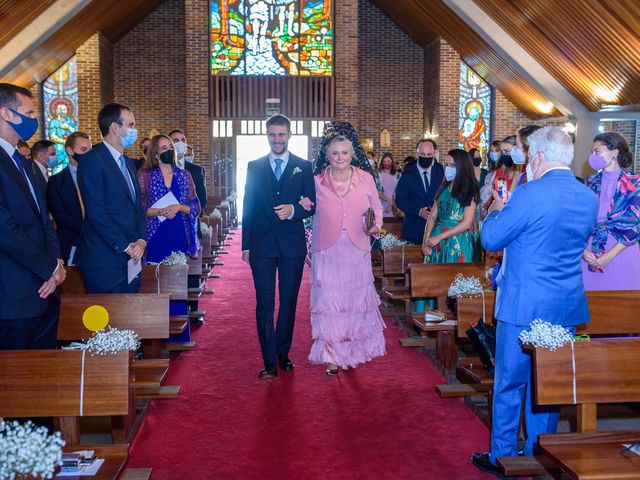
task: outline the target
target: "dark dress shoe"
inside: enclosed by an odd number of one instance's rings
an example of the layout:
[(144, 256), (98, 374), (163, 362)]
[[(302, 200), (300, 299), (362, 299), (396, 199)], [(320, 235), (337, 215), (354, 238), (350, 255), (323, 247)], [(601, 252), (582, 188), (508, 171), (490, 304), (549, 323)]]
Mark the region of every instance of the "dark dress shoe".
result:
[(489, 453), (474, 453), (472, 456), (472, 462), (474, 466), (479, 469), (486, 473), (492, 474), (496, 476), (501, 479), (510, 479), (515, 477), (506, 477), (498, 467), (491, 462)]
[(271, 366), (261, 370), (258, 376), (261, 379), (266, 379), (275, 378), (279, 375), (275, 366)]
[(285, 371), (289, 371), (293, 369), (294, 365), (288, 357), (289, 356), (283, 355), (278, 355), (278, 362), (280, 369), (284, 370)]

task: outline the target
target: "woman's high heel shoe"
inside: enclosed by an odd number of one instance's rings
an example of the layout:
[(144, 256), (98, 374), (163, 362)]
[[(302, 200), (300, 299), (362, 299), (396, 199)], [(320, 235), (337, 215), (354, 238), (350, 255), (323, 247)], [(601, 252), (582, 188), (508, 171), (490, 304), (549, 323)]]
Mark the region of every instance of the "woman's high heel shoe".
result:
[(337, 365), (333, 364), (327, 364), (326, 374), (329, 376), (337, 376), (339, 372), (339, 368)]

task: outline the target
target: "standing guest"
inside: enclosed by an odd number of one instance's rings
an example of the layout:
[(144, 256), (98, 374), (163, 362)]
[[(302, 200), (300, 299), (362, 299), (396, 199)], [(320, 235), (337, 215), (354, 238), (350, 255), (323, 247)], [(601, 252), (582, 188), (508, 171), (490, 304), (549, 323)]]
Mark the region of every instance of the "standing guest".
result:
[(84, 155), (78, 166), (78, 184), (85, 211), (84, 221), (75, 261), (82, 271), (86, 293), (137, 293), (140, 287), (140, 274), (128, 283), (128, 267), (130, 258), (135, 265), (142, 259), (146, 246), (146, 219), (141, 204), (141, 195), (133, 162), (123, 154), (124, 150), (135, 144), (137, 133), (133, 112), (126, 106), (114, 102), (103, 106), (98, 115), (98, 123), (104, 141)]
[(150, 142), (150, 137), (144, 137), (139, 143), (142, 156), (134, 161), (135, 167), (138, 172), (143, 166), (146, 160), (148, 150)]
[(27, 142), (20, 140), (17, 145), (17, 149), (20, 154), (21, 155), (27, 160), (32, 161), (31, 150)]
[(422, 247), (425, 255), (425, 263), (461, 263), (477, 261), (481, 258), (481, 249), (478, 253), (477, 243), (479, 222), (478, 208), (479, 191), (470, 156), (467, 152), (461, 149), (452, 149), (448, 153), (445, 165), (445, 180), (440, 186), (426, 226)]
[(366, 156), (369, 162), (372, 171), (375, 171), (377, 168), (377, 157), (375, 152), (373, 151), (366, 151)]
[(395, 215), (393, 211), (395, 194), (396, 187), (400, 176), (391, 153), (385, 153), (380, 161), (379, 176), (383, 187), (383, 191), (380, 195), (381, 202), (383, 207), (383, 213), (384, 217), (394, 217)]
[(194, 161), (194, 151), (192, 146), (188, 145), (187, 148), (187, 152), (185, 156), (185, 162), (189, 163), (193, 163)]
[(620, 135), (611, 131), (597, 135), (594, 139), (593, 152), (589, 158), (589, 165), (598, 172), (587, 179), (586, 185), (599, 197), (599, 206), (596, 224), (587, 247), (583, 254), (582, 270), (585, 290), (640, 290), (640, 250), (637, 245), (640, 238), (640, 177), (627, 171), (633, 164), (633, 158), (626, 140)]
[[(370, 255), (370, 236), (379, 234), (382, 223), (382, 207), (372, 175), (352, 165), (355, 154), (352, 143), (345, 136), (337, 135), (327, 142), (326, 155), (329, 165), (319, 170), (314, 177), (317, 203), (313, 224), (312, 246), (311, 313), (312, 334), (314, 342), (309, 357), (310, 363), (327, 365), (326, 374), (337, 375), (340, 368), (351, 368), (385, 354), (384, 323), (378, 307), (380, 300), (375, 290)], [(368, 231), (363, 220), (364, 215), (370, 207), (375, 213), (375, 223)], [(299, 202), (310, 211), (312, 205), (308, 198)]]
[(511, 191), (517, 187), (533, 179), (533, 175), (529, 161), (528, 153), (529, 147), (529, 136), (542, 127), (535, 125), (527, 125), (517, 130), (516, 137), (516, 142), (511, 151), (511, 156), (515, 165), (518, 165), (520, 169), (524, 168), (525, 171), (519, 172), (518, 177), (517, 175), (518, 180), (514, 182), (511, 188)]
[(486, 178), (488, 174), (488, 170), (482, 167), (482, 152), (476, 148), (472, 148), (468, 152), (472, 160), (474, 173), (478, 184), (479, 189), (484, 186)]
[(32, 165), (33, 173), (46, 185), (49, 179), (52, 174), (52, 170), (58, 162), (54, 143), (48, 140), (40, 140), (35, 142), (31, 150), (33, 160)]
[(78, 159), (91, 150), (91, 140), (88, 134), (77, 131), (68, 136), (65, 142), (65, 150), (69, 160), (68, 166), (56, 174), (52, 176), (47, 186), (47, 196), (50, 212), (56, 224), (56, 231), (60, 246), (62, 257), (68, 265), (73, 265), (83, 223), (84, 213), (84, 207), (80, 194), (77, 177)]
[[(271, 117), (267, 122), (267, 137), (271, 149), (269, 154), (248, 164), (243, 211), (242, 246), (242, 259), (251, 266), (256, 294), (256, 313), (257, 329), (265, 369), (260, 371), (259, 378), (265, 379), (278, 377), (277, 365), (286, 372), (294, 368), (288, 356), (292, 341), (297, 301), (306, 253), (306, 239), (303, 219), (313, 215), (315, 209), (305, 210), (298, 202), (303, 196), (315, 203), (315, 191), (311, 163), (288, 152), (288, 143), (291, 137), (290, 120), (283, 115), (278, 114)], [(276, 275), (278, 276), (279, 304), (277, 324), (274, 329)]]
[(474, 465), (485, 471), (501, 476), (496, 463), (496, 457), (519, 455), (518, 434), (522, 408), (524, 403), (524, 417), (527, 436), (523, 454), (531, 456), (539, 434), (555, 432), (559, 415), (556, 407), (534, 405), (530, 353), (523, 350), (519, 342), (520, 333), (529, 328), (535, 318), (575, 331), (575, 326), (589, 320), (589, 312), (580, 267), (580, 259), (596, 219), (598, 207), (595, 195), (577, 181), (569, 167), (574, 153), (573, 140), (558, 127), (545, 127), (529, 136), (530, 161), (535, 180), (517, 188), (506, 206), (496, 192), (489, 214), (483, 223), (481, 235), (484, 247), (491, 251), (506, 249), (508, 260), (504, 274), (498, 280), (495, 316), (497, 322), (491, 441), (491, 453), (475, 453), (472, 458)]
[(488, 196), (485, 192), (488, 199), (484, 205), (484, 209), (488, 209), (493, 200), (492, 191), (497, 191), (503, 200), (506, 200), (514, 185), (514, 179), (517, 173), (514, 167), (514, 162), (511, 156), (511, 152), (516, 142), (516, 135), (511, 135), (500, 142), (501, 153), (499, 161), (502, 165), (494, 171), (494, 175), (489, 184), (489, 178), (485, 179), (484, 191), (489, 192)]
[(44, 191), (36, 180), (25, 159), (16, 149), (18, 142), (29, 140), (37, 130), (38, 124), (30, 91), (24, 88), (0, 82), (0, 266), (0, 350), (15, 349), (55, 349), (59, 311), (59, 298), (56, 287), (64, 281), (66, 275), (54, 229), (48, 214)]
[(503, 165), (501, 159), (500, 142), (495, 141), (491, 143), (490, 147), (488, 163), (488, 172), (484, 184), (480, 186), (480, 212), (481, 218), (485, 217), (487, 212), (488, 202), (492, 196), (493, 190), (492, 190), (497, 172), (500, 171)]
[(487, 165), (489, 173), (495, 171), (498, 165), (501, 153), (500, 150), (500, 142), (498, 141), (491, 142), (488, 154)]
[(421, 245), (427, 220), (437, 192), (444, 177), (444, 170), (441, 164), (437, 162), (436, 157), (437, 146), (435, 141), (431, 139), (421, 139), (416, 146), (418, 161), (416, 165), (406, 168), (397, 185), (396, 192), (396, 205), (404, 214), (402, 233), (403, 239), (412, 244)]
[[(176, 164), (176, 156), (172, 141), (167, 135), (156, 135), (151, 139), (146, 162), (138, 174), (143, 207), (147, 216), (147, 262), (159, 263), (173, 252), (182, 252), (193, 257), (197, 257), (199, 245), (197, 234), (197, 224), (200, 211), (200, 206), (191, 176), (188, 171), (178, 168)], [(174, 194), (179, 203), (162, 208), (152, 208), (152, 205), (170, 192)]]
[(402, 168), (402, 172), (405, 172), (407, 168), (417, 163), (417, 160), (415, 156), (410, 155), (410, 156), (405, 157)]

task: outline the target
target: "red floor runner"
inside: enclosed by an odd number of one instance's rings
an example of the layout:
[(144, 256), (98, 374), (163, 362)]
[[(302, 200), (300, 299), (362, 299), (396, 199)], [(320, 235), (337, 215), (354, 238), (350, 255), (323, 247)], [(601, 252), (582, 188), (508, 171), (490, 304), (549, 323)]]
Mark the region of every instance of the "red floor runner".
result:
[(283, 372), (279, 378), (265, 381), (257, 378), (261, 360), (255, 325), (255, 298), (249, 267), (240, 261), (239, 234), (238, 230), (228, 249), (230, 253), (221, 257), (225, 264), (215, 269), (222, 277), (208, 282), (216, 293), (201, 300), (201, 308), (207, 311), (206, 324), (195, 330), (196, 350), (172, 357), (170, 372), (164, 384), (182, 386), (180, 399), (153, 401), (143, 427), (132, 449), (129, 467), (153, 467), (152, 479), (368, 479), (472, 479), (495, 478), (480, 473), (470, 464), (471, 452), (487, 450), (489, 432), (460, 399), (439, 399), (433, 387), (444, 380), (418, 350), (399, 347), (398, 338), (405, 336), (389, 319), (386, 334), (388, 355), (356, 369), (340, 373), (339, 377), (326, 377), (323, 367), (309, 364), (306, 359), (311, 345), (309, 318), (309, 272), (306, 268), (298, 304), (298, 312), (291, 357), (296, 365), (294, 372)]

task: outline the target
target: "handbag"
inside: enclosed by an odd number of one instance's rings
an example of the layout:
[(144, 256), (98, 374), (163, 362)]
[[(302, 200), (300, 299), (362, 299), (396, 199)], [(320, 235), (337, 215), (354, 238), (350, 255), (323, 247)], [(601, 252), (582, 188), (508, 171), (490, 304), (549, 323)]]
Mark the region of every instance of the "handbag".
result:
[(496, 345), (496, 334), (495, 327), (486, 323), (483, 318), (480, 318), (476, 325), (471, 327), (466, 331), (466, 335), (471, 342), (472, 346), (478, 355), (483, 365), (487, 370), (490, 375), (493, 375), (494, 369), (494, 364)]
[(375, 213), (374, 211), (370, 206), (364, 214), (365, 218), (365, 228), (368, 233), (375, 225)]

